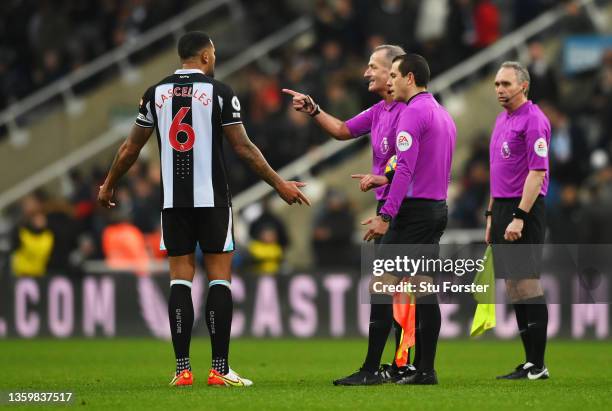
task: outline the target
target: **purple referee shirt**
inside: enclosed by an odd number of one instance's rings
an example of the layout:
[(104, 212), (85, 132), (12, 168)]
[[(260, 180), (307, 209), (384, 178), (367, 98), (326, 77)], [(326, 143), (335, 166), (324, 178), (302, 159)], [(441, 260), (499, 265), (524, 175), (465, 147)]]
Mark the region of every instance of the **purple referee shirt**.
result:
[(429, 92), (423, 92), (412, 97), (404, 107), (398, 121), (395, 142), (397, 157), (397, 164), (395, 172), (386, 201), (380, 212), (395, 217), (402, 203), (405, 198), (413, 198), (437, 200), (446, 200), (450, 180), (452, 159), (456, 138), (456, 126), (451, 116), (435, 99)]
[(522, 197), (523, 188), (528, 174), (530, 170), (547, 170), (540, 192), (541, 195), (546, 195), (549, 182), (549, 168), (548, 149), (550, 145), (551, 128), (549, 121), (537, 105), (528, 100), (511, 114), (505, 111), (499, 114), (496, 120), (490, 143), (490, 179), (491, 197), (496, 198), (507, 198)]
[[(372, 169), (371, 173), (375, 175), (384, 175), (387, 162), (395, 153), (395, 147), (393, 143), (398, 117), (403, 108), (403, 104), (395, 102), (388, 103), (383, 100), (345, 122), (350, 132), (353, 137), (358, 137), (371, 132), (372, 158)], [(389, 184), (375, 189), (376, 200), (386, 200), (389, 189)]]

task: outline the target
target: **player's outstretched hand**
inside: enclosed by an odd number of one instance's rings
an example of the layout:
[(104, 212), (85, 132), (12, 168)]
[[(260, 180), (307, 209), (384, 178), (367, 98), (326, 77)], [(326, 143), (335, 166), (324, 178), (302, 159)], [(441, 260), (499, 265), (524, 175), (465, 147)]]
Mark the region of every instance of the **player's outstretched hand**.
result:
[(389, 223), (383, 221), (379, 215), (375, 217), (369, 218), (361, 222), (362, 225), (370, 226), (363, 238), (367, 242), (374, 240), (383, 236), (388, 231), (389, 227)]
[(106, 208), (110, 208), (115, 207), (116, 204), (112, 201), (113, 194), (114, 190), (112, 189), (108, 189), (103, 185), (99, 187), (99, 191), (97, 200), (100, 205)]
[(303, 112), (310, 115), (316, 110), (317, 105), (312, 98), (308, 95), (303, 94), (290, 89), (282, 89), (282, 92), (292, 96), (292, 101), (293, 107), (296, 111)]
[(311, 205), (309, 199), (300, 191), (299, 187), (303, 187), (306, 186), (306, 183), (293, 181), (283, 181), (276, 189), (280, 197), (286, 202), (291, 205), (295, 203), (302, 204)]
[(361, 191), (366, 192), (371, 189), (385, 185), (389, 183), (388, 178), (384, 176), (369, 174), (352, 174), (350, 178), (356, 179), (360, 179), (360, 187)]

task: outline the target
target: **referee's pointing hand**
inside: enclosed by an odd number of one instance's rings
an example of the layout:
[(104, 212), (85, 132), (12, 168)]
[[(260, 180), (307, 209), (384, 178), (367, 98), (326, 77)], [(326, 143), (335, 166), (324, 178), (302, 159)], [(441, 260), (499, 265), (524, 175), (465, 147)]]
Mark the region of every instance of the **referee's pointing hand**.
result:
[(379, 187), (385, 185), (389, 183), (388, 178), (384, 176), (369, 174), (352, 174), (350, 178), (356, 179), (360, 179), (360, 187), (361, 191), (366, 192), (372, 188)]
[(275, 188), (281, 198), (290, 205), (295, 203), (302, 204), (310, 205), (311, 204), (308, 198), (300, 191), (299, 187), (302, 187), (306, 186), (306, 183), (293, 181), (283, 181)]
[(282, 92), (292, 96), (292, 100), (293, 108), (297, 111), (306, 113), (311, 114), (316, 108), (316, 104), (313, 99), (309, 96), (295, 91), (290, 89), (282, 89)]

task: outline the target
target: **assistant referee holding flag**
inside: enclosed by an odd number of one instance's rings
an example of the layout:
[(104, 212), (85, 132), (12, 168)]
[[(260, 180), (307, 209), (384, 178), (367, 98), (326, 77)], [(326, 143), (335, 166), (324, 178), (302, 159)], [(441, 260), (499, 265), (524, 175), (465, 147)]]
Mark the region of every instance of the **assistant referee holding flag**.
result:
[(548, 150), (551, 132), (549, 121), (536, 104), (528, 100), (530, 77), (528, 72), (519, 62), (504, 62), (495, 77), (495, 85), (498, 101), (505, 110), (497, 116), (490, 143), (490, 185), (491, 197), (486, 213), (487, 222), (485, 235), (487, 243), (492, 244), (496, 278), (505, 278), (507, 291), (514, 307), (517, 323), (527, 359), (510, 373), (496, 378), (500, 379), (546, 379), (550, 375), (544, 364), (544, 356), (547, 338), (548, 312), (539, 277), (539, 261), (541, 257), (541, 247), (544, 241), (546, 219), (544, 197), (547, 193), (549, 178)]

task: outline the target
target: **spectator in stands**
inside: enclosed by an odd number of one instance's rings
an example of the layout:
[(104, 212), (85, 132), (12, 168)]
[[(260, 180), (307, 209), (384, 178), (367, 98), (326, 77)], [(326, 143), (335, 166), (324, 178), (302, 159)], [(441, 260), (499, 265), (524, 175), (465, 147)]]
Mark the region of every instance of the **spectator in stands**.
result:
[(271, 228), (275, 231), (278, 244), (284, 249), (291, 243), (284, 223), (271, 211), (270, 202), (270, 197), (266, 197), (262, 202), (262, 212), (251, 224), (249, 228), (249, 235), (252, 239), (261, 238), (261, 231)]
[(596, 31), (593, 23), (583, 7), (581, 7), (579, 0), (561, 0), (566, 14), (562, 19), (559, 25), (561, 32), (567, 35), (576, 34), (594, 33)]
[(317, 266), (322, 267), (345, 266), (350, 265), (359, 261), (359, 254), (352, 240), (354, 229), (354, 216), (349, 203), (345, 195), (341, 192), (331, 188), (326, 194), (325, 204), (316, 217), (314, 222), (312, 244), (315, 256)]
[(125, 209), (116, 209), (110, 210), (110, 224), (103, 230), (102, 237), (102, 247), (107, 265), (112, 268), (136, 273), (141, 276), (149, 274), (149, 268), (150, 258), (147, 249), (145, 239), (142, 233), (136, 226), (131, 223), (129, 216)]
[(557, 5), (557, 0), (514, 0), (514, 14), (512, 27), (517, 28), (522, 26), (538, 16), (546, 10), (546, 9)]
[(474, 17), (471, 6), (470, 0), (451, 0), (449, 12), (447, 16), (446, 27), (446, 45), (444, 49), (446, 56), (444, 63), (446, 67), (450, 66), (455, 62), (460, 61), (468, 57), (472, 53), (476, 36), (474, 22)]
[(478, 49), (486, 48), (496, 42), (500, 36), (500, 26), (499, 11), (496, 5), (490, 0), (476, 0), (474, 9), (475, 39), (474, 45)]
[(251, 272), (260, 275), (274, 275), (279, 273), (284, 255), (283, 248), (279, 242), (279, 237), (275, 227), (271, 226), (262, 226), (259, 231), (257, 236), (248, 245), (248, 259), (251, 263)]
[(471, 149), (471, 155), (466, 163), (463, 175), (461, 191), (453, 207), (452, 218), (461, 228), (475, 228), (483, 225), (482, 213), (487, 204), (489, 197), (489, 161), (488, 136), (486, 132), (482, 132), (475, 139)]
[(571, 183), (562, 186), (560, 192), (560, 200), (559, 204), (549, 209), (548, 224), (550, 231), (550, 243), (557, 244), (582, 244), (586, 238), (586, 218), (584, 209), (579, 197), (578, 189), (576, 185)]
[(612, 208), (612, 166), (609, 165), (599, 170), (592, 175), (587, 182), (590, 196), (588, 204), (585, 207), (586, 220), (585, 227), (586, 237), (583, 243), (590, 244), (608, 244), (612, 243), (612, 220), (610, 217), (610, 211)]
[(589, 173), (589, 151), (585, 132), (578, 124), (570, 119), (559, 107), (547, 102), (541, 102), (540, 107), (549, 119), (551, 126), (550, 160), (551, 178), (555, 182), (578, 185), (582, 183)]
[(368, 37), (375, 35), (380, 35), (382, 43), (402, 45), (406, 50), (412, 48), (414, 44), (414, 32), (416, 25), (417, 11), (415, 7), (419, 5), (414, 2), (410, 2), (399, 0), (377, 0), (377, 1), (367, 1), (367, 13), (365, 27)]
[(78, 245), (78, 225), (74, 218), (74, 208), (69, 202), (61, 198), (52, 198), (45, 201), (44, 208), (49, 228), (53, 234), (54, 240), (52, 250), (47, 267), (48, 272), (52, 274), (56, 273), (65, 274), (65, 270), (70, 267), (69, 257), (71, 253)]
[(529, 60), (528, 70), (530, 74), (531, 80), (529, 90), (529, 97), (534, 103), (538, 103), (543, 100), (547, 100), (548, 102), (555, 103), (559, 101), (559, 83), (556, 77), (556, 73), (550, 65), (544, 53), (544, 48), (542, 42), (537, 39), (530, 41), (528, 46)]
[(159, 202), (159, 187), (154, 185), (150, 180), (143, 176), (136, 176), (132, 181), (132, 207), (131, 212), (133, 224), (144, 234), (150, 234), (158, 230), (160, 225)]
[(33, 194), (25, 197), (21, 202), (21, 212), (22, 216), (21, 221), (15, 228), (12, 237), (12, 245), (11, 268), (14, 275), (19, 276), (28, 276), (39, 277), (47, 274), (47, 265), (52, 252), (54, 241), (53, 233), (47, 223), (47, 218), (43, 211), (42, 203), (37, 195)]
[(96, 247), (96, 243), (91, 235), (87, 234), (82, 234), (77, 240), (77, 247), (73, 250), (71, 252), (69, 256), (69, 268), (71, 273), (75, 275), (83, 275), (84, 264), (88, 261), (103, 259), (103, 255), (100, 255), (98, 248)]
[(594, 93), (591, 99), (594, 110), (601, 124), (601, 132), (597, 146), (607, 151), (608, 155), (612, 155), (612, 49), (608, 49), (603, 54), (601, 67), (597, 75), (595, 89)]

